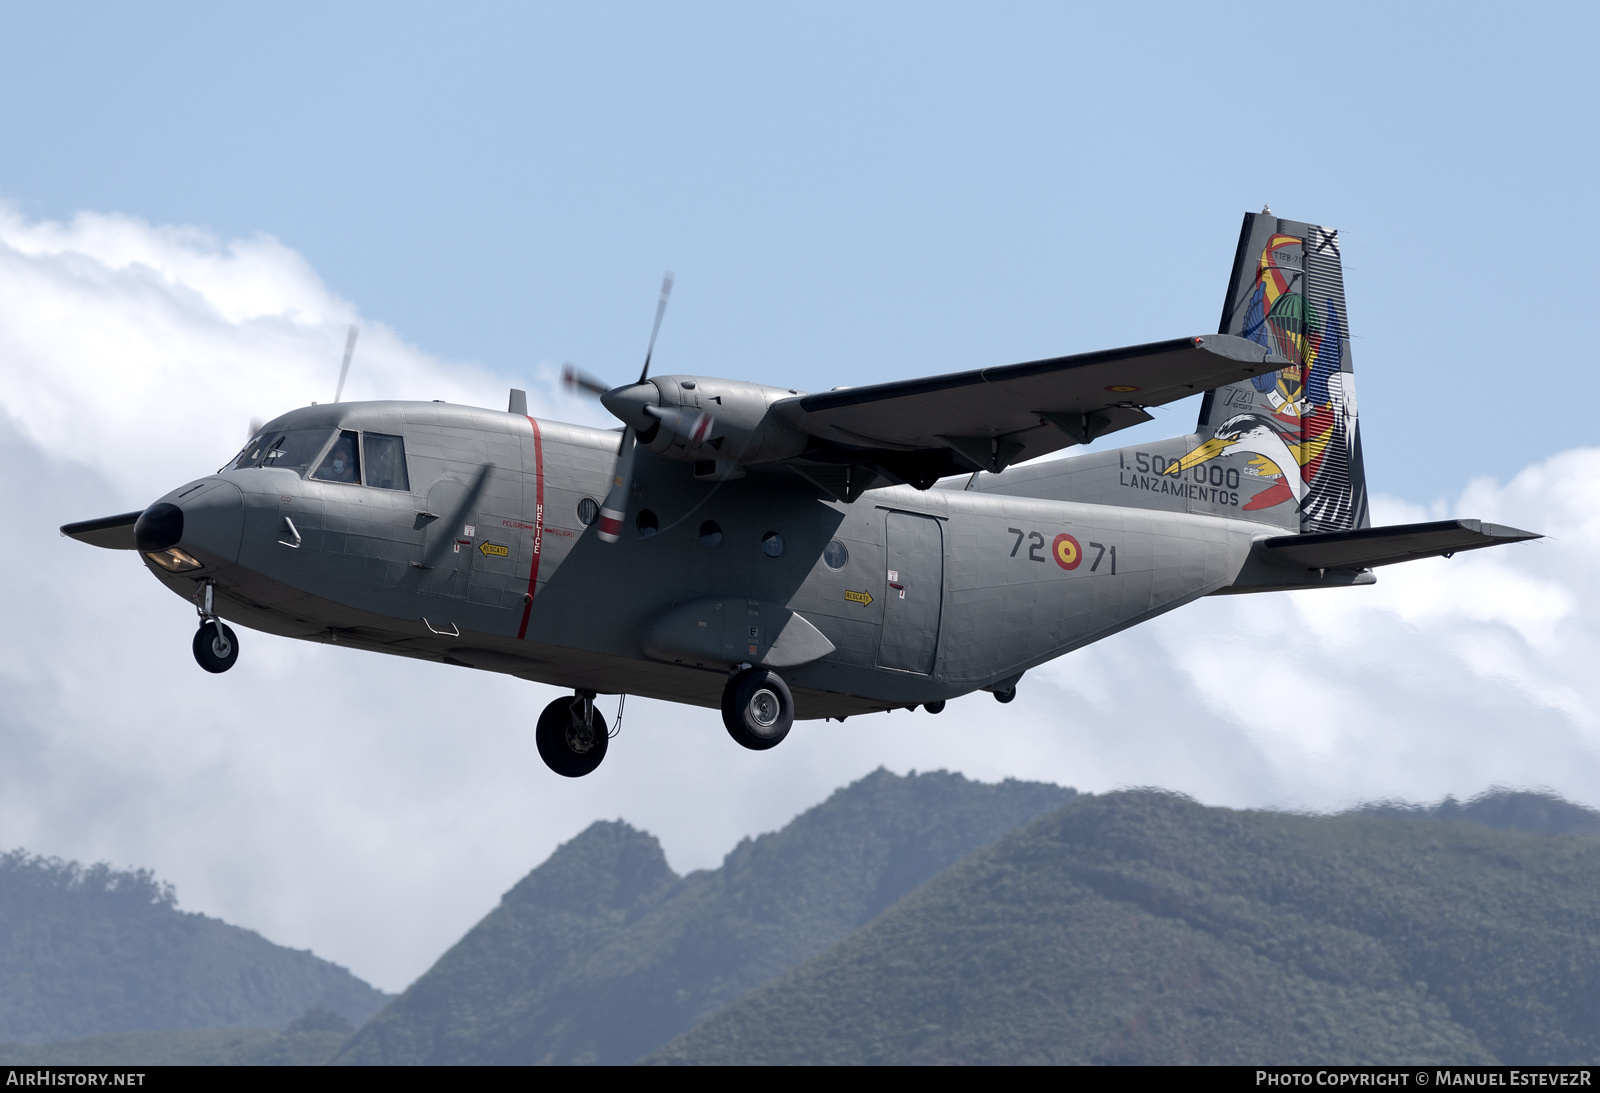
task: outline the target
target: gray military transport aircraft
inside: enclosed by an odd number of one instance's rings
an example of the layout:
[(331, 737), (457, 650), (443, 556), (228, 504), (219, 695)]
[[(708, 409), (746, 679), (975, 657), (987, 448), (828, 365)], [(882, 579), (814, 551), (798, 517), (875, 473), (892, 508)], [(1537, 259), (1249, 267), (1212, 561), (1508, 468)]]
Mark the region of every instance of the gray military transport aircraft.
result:
[[(232, 622), (275, 634), (493, 671), (574, 690), (542, 711), (535, 734), (543, 760), (561, 776), (590, 774), (606, 754), (609, 730), (594, 697), (633, 694), (719, 709), (734, 740), (757, 751), (779, 744), (795, 719), (837, 718), (900, 707), (940, 712), (949, 699), (981, 689), (1008, 703), (1026, 670), (1206, 595), (1371, 585), (1375, 566), (1539, 537), (1475, 519), (1370, 527), (1337, 233), (1263, 212), (1245, 215), (1219, 333), (817, 394), (689, 374), (649, 377), (612, 389), (571, 369), (568, 383), (593, 392), (624, 427), (610, 431), (532, 418), (519, 390), (505, 412), (433, 402), (338, 403), (296, 409), (266, 424), (219, 473), (182, 485), (142, 511), (66, 525), (62, 533), (95, 546), (135, 551), (151, 574), (199, 610), (193, 655), (207, 672), (225, 672), (239, 656)], [(1146, 408), (1205, 392), (1197, 430), (1189, 436), (1064, 459), (1037, 458), (1151, 419)], [(652, 351), (671, 280), (656, 311)]]

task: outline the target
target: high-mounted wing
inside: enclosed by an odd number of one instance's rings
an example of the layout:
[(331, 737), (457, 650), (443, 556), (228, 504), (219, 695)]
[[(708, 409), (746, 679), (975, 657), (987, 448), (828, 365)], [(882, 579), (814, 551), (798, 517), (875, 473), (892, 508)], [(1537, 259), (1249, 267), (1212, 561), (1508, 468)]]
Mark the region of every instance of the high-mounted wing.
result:
[(134, 527), (142, 512), (132, 512), (108, 517), (70, 523), (60, 528), (61, 534), (89, 544), (108, 549), (136, 550)]
[(802, 459), (824, 464), (868, 464), (888, 476), (924, 488), (940, 477), (980, 469), (992, 471), (1149, 420), (1145, 408), (1278, 370), (1293, 363), (1246, 339), (1220, 333), (1011, 365), (799, 396), (774, 404), (773, 412), (815, 439)]
[(1311, 569), (1361, 569), (1510, 543), (1543, 538), (1538, 534), (1473, 519), (1453, 520), (1332, 532), (1280, 536), (1263, 540), (1258, 544), (1268, 559)]

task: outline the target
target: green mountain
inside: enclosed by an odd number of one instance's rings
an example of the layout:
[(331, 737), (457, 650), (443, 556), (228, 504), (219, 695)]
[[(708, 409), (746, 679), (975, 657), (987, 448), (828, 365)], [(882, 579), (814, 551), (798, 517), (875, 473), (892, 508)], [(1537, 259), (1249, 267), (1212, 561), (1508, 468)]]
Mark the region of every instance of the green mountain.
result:
[(0, 1066), (215, 1066), (320, 1065), (326, 1063), (348, 1039), (354, 1028), (341, 1016), (316, 1007), (281, 1031), (251, 1028), (191, 1029), (148, 1032), (109, 1033), (43, 1044), (0, 1044)]
[(321, 1007), (359, 1025), (389, 997), (344, 970), (309, 953), (275, 945), (255, 933), (202, 915), (178, 911), (172, 887), (158, 883), (148, 871), (122, 871), (34, 857), (19, 850), (0, 855), (0, 1041), (42, 1042), (129, 1031), (208, 1029), (247, 1026), (281, 1029), (313, 1007)]
[(1545, 793), (1497, 789), (1484, 792), (1463, 804), (1448, 796), (1434, 807), (1387, 801), (1365, 805), (1353, 811), (1363, 814), (1411, 817), (1454, 822), (1472, 822), (1502, 830), (1553, 833), (1600, 834), (1600, 812)]
[[(1600, 1055), (1600, 840), (1587, 835), (1530, 833), (1405, 815), (1312, 816), (1207, 808), (1180, 797), (1150, 791), (1081, 799), (951, 868), (824, 953), (725, 1008), (653, 1057), (667, 1063), (1423, 1063), (1428, 1062), (1581, 1063)], [(1508, 827), (1530, 802), (1489, 802), (1479, 813)]]
[(507, 893), (498, 907), (352, 1039), (336, 1061), (348, 1063), (627, 1063), (638, 1059), (750, 991), (850, 934), (912, 890), (973, 851), (1075, 798), (1072, 789), (1013, 781), (987, 786), (946, 772), (899, 777), (882, 770), (832, 795), (778, 832), (742, 841), (717, 869), (678, 877), (669, 869), (657, 840), (622, 823), (597, 823), (560, 849)]

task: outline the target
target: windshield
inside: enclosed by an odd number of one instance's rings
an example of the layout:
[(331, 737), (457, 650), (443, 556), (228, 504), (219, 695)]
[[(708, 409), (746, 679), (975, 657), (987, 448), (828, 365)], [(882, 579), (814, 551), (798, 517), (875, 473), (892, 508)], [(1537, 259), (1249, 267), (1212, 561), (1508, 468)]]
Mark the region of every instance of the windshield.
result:
[(251, 466), (258, 462), (268, 442), (279, 434), (263, 431), (255, 434), (247, 443), (235, 459), (224, 465), (224, 469), (240, 469)]
[(251, 458), (253, 452), (247, 451), (241, 458), (241, 466), (255, 466), (290, 469), (301, 472), (319, 452), (330, 433), (329, 428), (291, 430), (278, 434), (270, 444), (259, 445), (265, 451), (257, 460)]

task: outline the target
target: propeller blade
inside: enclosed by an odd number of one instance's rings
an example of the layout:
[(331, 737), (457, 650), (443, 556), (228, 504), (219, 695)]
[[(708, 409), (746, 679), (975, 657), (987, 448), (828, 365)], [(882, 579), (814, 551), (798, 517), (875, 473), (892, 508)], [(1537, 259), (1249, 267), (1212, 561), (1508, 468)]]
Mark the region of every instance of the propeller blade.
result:
[(665, 271), (658, 306), (644, 364), (638, 382), (643, 383), (647, 378), (653, 353), (653, 349), (671, 293), (675, 278), (671, 271)]
[(601, 506), (598, 522), (598, 535), (602, 542), (614, 543), (619, 541), (628, 503), (636, 446), (634, 429), (627, 427), (623, 432), (611, 486)]
[(579, 369), (569, 362), (563, 365), (561, 380), (564, 389), (570, 394), (575, 394), (580, 390), (597, 396), (605, 394), (612, 387), (597, 378)]
[(341, 399), (343, 390), (350, 366), (358, 334), (358, 328), (352, 324), (348, 329), (347, 340), (335, 396), (334, 403), (338, 403)]
[(481, 466), (476, 478), (445, 523), (438, 525), (422, 559), (423, 567), (430, 568), (436, 566), (441, 559), (445, 549), (460, 532), (453, 530), (461, 527), (480, 499), (496, 467), (492, 462)]
[[(617, 543), (620, 539), (628, 505), (633, 469), (637, 447), (635, 429), (623, 419), (625, 426), (620, 443), (611, 486), (601, 506), (598, 522), (598, 536), (602, 542)], [(636, 387), (645, 383), (653, 354), (653, 350), (673, 285), (674, 276), (670, 270), (664, 274), (660, 297), (643, 367)], [(572, 369), (576, 383), (576, 369)], [(709, 430), (709, 418), (705, 427)]]

